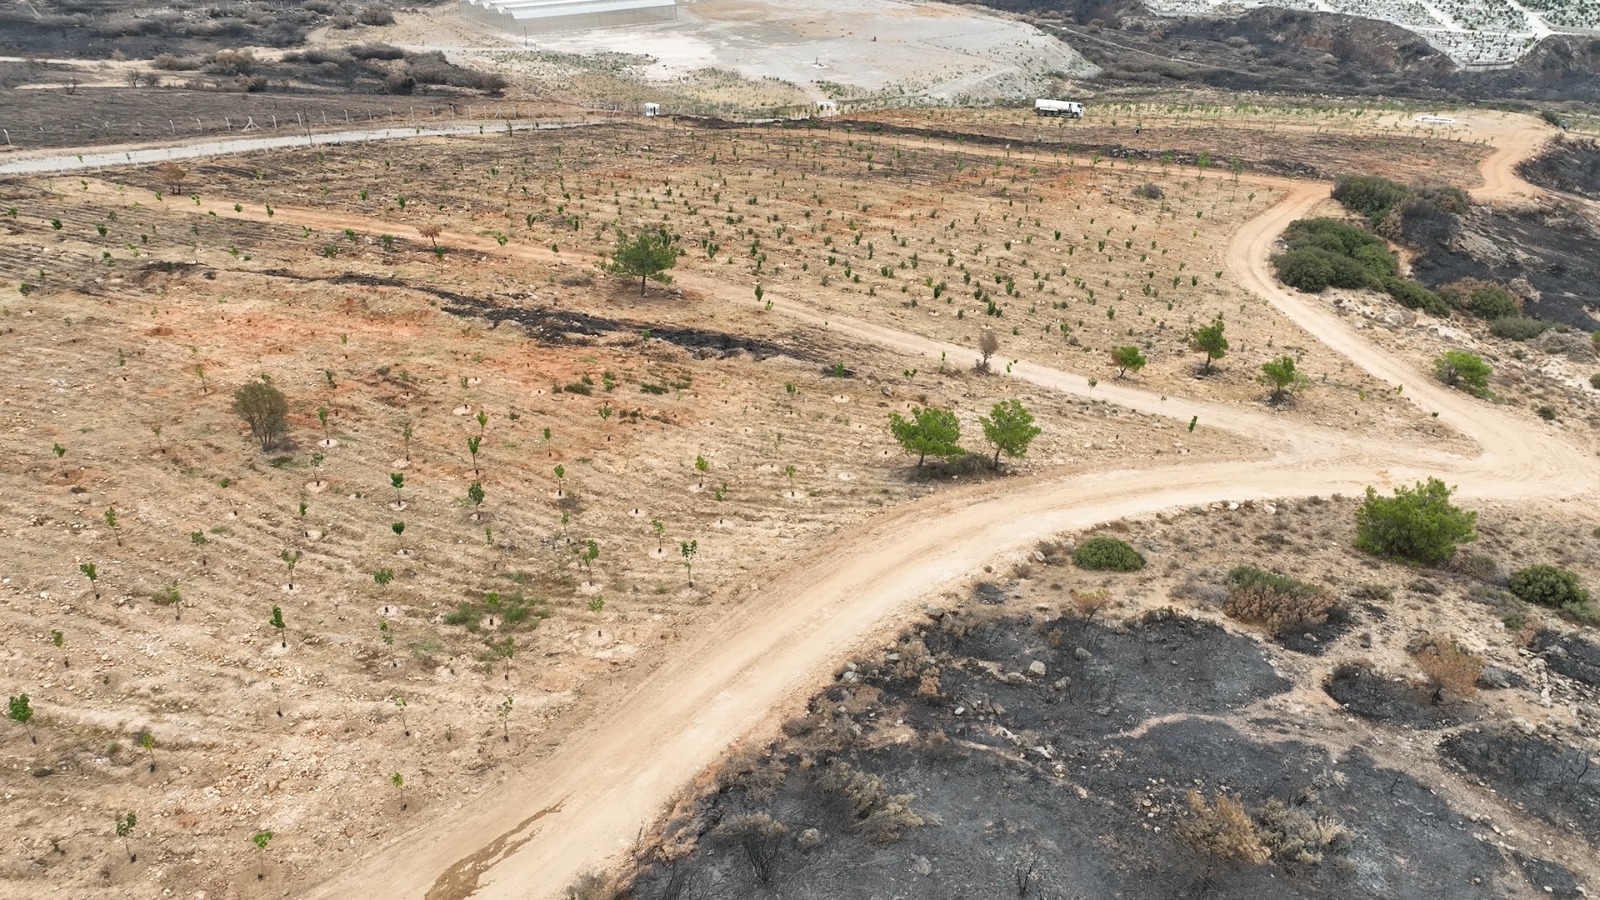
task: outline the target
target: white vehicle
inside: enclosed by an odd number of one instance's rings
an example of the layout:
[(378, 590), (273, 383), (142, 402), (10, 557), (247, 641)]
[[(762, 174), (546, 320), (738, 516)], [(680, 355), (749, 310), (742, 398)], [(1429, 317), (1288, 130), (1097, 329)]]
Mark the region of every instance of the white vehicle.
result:
[(1062, 101), (1046, 99), (1036, 99), (1034, 108), (1037, 115), (1042, 116), (1064, 117), (1078, 119), (1084, 118), (1084, 107), (1082, 103), (1073, 101)]

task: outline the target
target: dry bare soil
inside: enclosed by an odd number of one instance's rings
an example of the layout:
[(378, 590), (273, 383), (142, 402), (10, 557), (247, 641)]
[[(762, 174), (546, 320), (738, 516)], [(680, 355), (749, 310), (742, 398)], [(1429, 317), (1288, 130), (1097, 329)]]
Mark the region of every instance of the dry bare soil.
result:
[[(1253, 169), (1262, 156), (1213, 146), (1173, 119), (1148, 158), (1077, 155), (1065, 145), (991, 140), (989, 129), (937, 121), (969, 137), (896, 133), (871, 121), (814, 129), (751, 129), (663, 123), (325, 148), (8, 183), (0, 228), (4, 407), (0, 678), (8, 695), (30, 694), (35, 720), (5, 730), (2, 885), (17, 895), (261, 897), (373, 890), (384, 896), (560, 891), (567, 877), (490, 873), (524, 848), (558, 854), (572, 871), (613, 851), (682, 779), (841, 653), (896, 603), (1063, 522), (1078, 495), (1160, 509), (1228, 496), (1283, 496), (1317, 478), (1350, 491), (1446, 466), (1482, 493), (1552, 498), (1551, 467), (1568, 461), (1566, 438), (1536, 436), (1537, 420), (1483, 410), (1411, 380), (1345, 330), (1240, 283), (1248, 239), (1274, 200), (1308, 205), (1322, 188)], [(1012, 397), (1028, 404), (1045, 433), (999, 476), (972, 465), (917, 472), (884, 431), (887, 414), (927, 403), (955, 407), (973, 451), (984, 453), (976, 416)], [(1405, 177), (1420, 165), (1467, 174), (1487, 145), (1400, 132), (1372, 139), (1354, 127), (1338, 164)], [(786, 631), (822, 577), (881, 568), (878, 553), (917, 531), (941, 543), (895, 559), (915, 580), (860, 594), (857, 612)], [(743, 658), (719, 675), (718, 715), (662, 721), (669, 697), (697, 702), (706, 680), (683, 669), (761, 647), (722, 639), (754, 622), (797, 652), (795, 669), (736, 680)], [(686, 249), (671, 290), (608, 278), (596, 270), (617, 225), (669, 229)], [(592, 755), (593, 771), (564, 762), (641, 702), (659, 712), (638, 738), (674, 727), (659, 770), (627, 782), (616, 756)], [(234, 388), (265, 376), (290, 397), (289, 441), (260, 453), (229, 406)], [(1253, 375), (1262, 360), (1295, 353), (1318, 385), (1292, 404), (1269, 408)], [(1222, 314), (1234, 346), (1206, 378), (1187, 331)], [(531, 793), (571, 779), (636, 798), (589, 816), (582, 788), (529, 805)], [(1107, 354), (1126, 343), (1142, 347), (1150, 365), (1120, 379)], [(1000, 336), (993, 377), (971, 373), (981, 328)], [(1294, 158), (1301, 128), (1272, 136), (1273, 158)], [(1483, 457), (1469, 440), (1504, 422)], [(635, 759), (639, 748), (605, 740), (603, 751)], [(1586, 498), (1593, 487), (1579, 472), (1566, 489)], [(130, 811), (137, 823), (123, 842), (114, 823)]]

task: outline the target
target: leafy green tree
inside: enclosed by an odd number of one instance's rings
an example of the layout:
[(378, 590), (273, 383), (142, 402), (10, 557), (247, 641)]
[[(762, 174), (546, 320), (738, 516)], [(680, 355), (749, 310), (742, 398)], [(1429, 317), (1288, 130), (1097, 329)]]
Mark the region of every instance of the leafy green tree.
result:
[(253, 436), (258, 442), (263, 452), (271, 450), (287, 432), (287, 420), (288, 406), (286, 398), (276, 387), (263, 381), (253, 381), (235, 390), (232, 410), (247, 423)]
[(403, 473), (396, 472), (389, 475), (391, 484), (396, 493), (396, 499), (394, 507), (397, 511), (403, 509), (404, 505), (401, 492), (405, 485), (405, 477)]
[(480, 482), (474, 481), (469, 486), (467, 493), (468, 498), (475, 508), (474, 516), (478, 515), (476, 510), (480, 509), (485, 497), (485, 492)]
[(129, 843), (129, 839), (133, 832), (137, 821), (134, 813), (130, 811), (115, 819), (115, 830), (117, 837), (121, 839), (128, 854), (130, 863), (137, 861), (137, 855), (132, 852)]
[(1309, 385), (1311, 380), (1298, 370), (1295, 359), (1287, 354), (1263, 364), (1261, 374), (1257, 377), (1258, 383), (1271, 388), (1270, 400), (1274, 403), (1280, 402), (1292, 393)]
[(104, 512), (102, 517), (115, 537), (118, 547), (122, 546), (122, 540), (118, 529), (119, 521), (118, 515), (114, 506), (110, 506)]
[(480, 434), (466, 437), (467, 444), (473, 465), (475, 478), (480, 477), (480, 473), (478, 463), (478, 456), (482, 438)]
[(889, 417), (889, 429), (896, 440), (907, 452), (919, 455), (918, 467), (922, 466), (927, 455), (948, 459), (962, 456), (966, 452), (959, 446), (960, 434), (960, 423), (952, 410), (933, 407), (913, 409), (911, 418), (906, 418), (897, 413), (891, 413)]
[(997, 469), (1001, 452), (1013, 458), (1024, 457), (1032, 440), (1040, 434), (1042, 429), (1034, 424), (1034, 417), (1016, 400), (997, 402), (988, 416), (979, 417), (987, 440), (996, 447), (992, 465)]
[(692, 571), (694, 559), (698, 552), (697, 539), (680, 543), (680, 554), (683, 558), (683, 562), (688, 574), (688, 582), (691, 589), (694, 585)]
[(408, 703), (405, 697), (397, 694), (390, 699), (397, 709), (402, 722), (404, 736), (410, 737), (411, 733), (409, 727), (406, 716), (406, 711)]
[(285, 632), (286, 624), (281, 609), (278, 605), (273, 605), (271, 609), (271, 615), (268, 623), (280, 633), (280, 643), (282, 647), (286, 648), (286, 637)]
[(92, 562), (86, 562), (79, 565), (79, 570), (90, 582), (96, 600), (100, 599), (100, 595), (98, 589), (98, 584), (99, 572), (96, 564)]
[(301, 554), (299, 550), (292, 551), (286, 548), (280, 552), (280, 559), (286, 564), (288, 572), (288, 588), (293, 591), (293, 572), (301, 558)]
[(651, 528), (658, 540), (658, 552), (662, 549), (663, 545), (664, 529), (664, 523), (658, 519), (654, 519), (651, 523)]
[(502, 722), (503, 736), (504, 741), (509, 743), (508, 719), (514, 704), (514, 698), (510, 695), (506, 695), (504, 699), (498, 707), (498, 713)]
[(497, 644), (491, 643), (490, 648), (496, 657), (504, 660), (503, 675), (503, 680), (509, 681), (509, 672), (511, 664), (516, 652), (515, 637), (509, 634), (502, 643)]
[(154, 757), (154, 752), (155, 740), (152, 732), (146, 730), (139, 735), (139, 744), (141, 748), (146, 750), (149, 758), (149, 772), (156, 772), (156, 763)]
[(1206, 354), (1202, 370), (1207, 375), (1213, 370), (1212, 361), (1225, 357), (1229, 348), (1229, 343), (1225, 335), (1225, 324), (1222, 315), (1218, 314), (1211, 324), (1193, 329), (1190, 336), (1190, 346), (1193, 351)]
[(1104, 536), (1099, 536), (1084, 541), (1074, 552), (1074, 562), (1081, 568), (1093, 571), (1118, 571), (1122, 572), (1135, 571), (1144, 567), (1146, 563), (1145, 558), (1130, 545), (1120, 539)]
[(394, 573), (392, 568), (380, 568), (375, 571), (373, 576), (375, 583), (381, 587), (385, 587), (393, 581)]
[(1111, 364), (1119, 368), (1117, 376), (1121, 380), (1130, 369), (1136, 373), (1146, 365), (1147, 360), (1137, 346), (1129, 345), (1114, 348), (1111, 353)]
[(10, 696), (8, 700), (8, 717), (24, 727), (29, 736), (32, 744), (37, 744), (37, 738), (31, 729), (31, 721), (34, 715), (28, 693), (23, 693), (19, 695)]
[(328, 425), (329, 411), (327, 407), (319, 407), (317, 414), (320, 423), (324, 430), (325, 434), (324, 444), (328, 446), (332, 446), (331, 432)]
[(670, 284), (673, 278), (665, 272), (674, 266), (683, 251), (676, 243), (676, 239), (663, 228), (655, 230), (639, 230), (631, 236), (618, 227), (615, 231), (616, 240), (610, 263), (603, 268), (611, 274), (627, 277), (640, 277), (641, 296), (645, 295), (648, 281)]
[(1437, 378), (1447, 386), (1458, 387), (1474, 396), (1483, 397), (1489, 393), (1488, 380), (1493, 370), (1480, 356), (1466, 351), (1454, 350), (1445, 352), (1434, 360), (1434, 369)]
[(264, 868), (265, 862), (265, 856), (269, 845), (274, 836), (273, 832), (269, 830), (263, 830), (252, 835), (252, 842), (260, 852), (260, 864), (258, 868), (258, 880), (263, 880), (265, 876)]
[(1381, 497), (1372, 486), (1367, 489), (1365, 501), (1357, 513), (1357, 548), (1369, 553), (1431, 564), (1449, 560), (1455, 553), (1458, 544), (1475, 540), (1476, 512), (1462, 510), (1450, 503), (1451, 489), (1436, 477), (1411, 487), (1396, 487), (1392, 498)]

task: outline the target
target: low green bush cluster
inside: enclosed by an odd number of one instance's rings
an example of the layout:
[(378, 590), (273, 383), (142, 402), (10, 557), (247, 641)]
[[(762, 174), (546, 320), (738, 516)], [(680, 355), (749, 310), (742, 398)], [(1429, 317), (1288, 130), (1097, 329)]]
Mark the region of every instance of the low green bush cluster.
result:
[(1073, 556), (1075, 564), (1081, 568), (1094, 571), (1112, 571), (1127, 572), (1141, 570), (1146, 564), (1145, 558), (1131, 546), (1122, 540), (1109, 537), (1095, 537), (1086, 541), (1075, 550)]
[(1329, 218), (1296, 220), (1284, 233), (1286, 249), (1272, 258), (1279, 280), (1289, 286), (1311, 293), (1319, 293), (1329, 287), (1356, 289), (1367, 288), (1384, 291), (1409, 308), (1421, 308), (1435, 314), (1448, 314), (1448, 306), (1427, 287), (1400, 277), (1398, 260), (1383, 239), (1347, 222)]
[(1410, 192), (1406, 186), (1385, 178), (1374, 176), (1350, 176), (1337, 180), (1332, 191), (1332, 198), (1348, 209), (1375, 223), (1383, 218), (1389, 211), (1408, 199)]
[(1442, 286), (1438, 290), (1439, 297), (1451, 306), (1492, 322), (1501, 319), (1521, 316), (1520, 300), (1510, 291), (1501, 285), (1482, 279), (1468, 278), (1458, 280)]
[(1515, 341), (1526, 341), (1537, 337), (1552, 327), (1551, 323), (1516, 315), (1512, 315), (1494, 319), (1490, 324), (1490, 331), (1494, 336)]
[(1511, 574), (1508, 587), (1511, 593), (1523, 601), (1548, 608), (1561, 609), (1571, 606), (1581, 606), (1589, 603), (1590, 595), (1580, 582), (1576, 574), (1563, 568), (1548, 564), (1536, 564), (1516, 571)]

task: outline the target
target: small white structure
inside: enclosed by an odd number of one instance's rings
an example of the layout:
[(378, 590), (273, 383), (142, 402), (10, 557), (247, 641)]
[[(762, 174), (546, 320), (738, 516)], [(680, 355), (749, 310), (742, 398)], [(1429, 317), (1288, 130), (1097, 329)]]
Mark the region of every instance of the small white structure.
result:
[(1084, 106), (1080, 102), (1043, 99), (1036, 99), (1034, 108), (1037, 115), (1042, 116), (1063, 117), (1081, 119), (1084, 114)]
[(677, 8), (675, 0), (459, 0), (460, 15), (469, 20), (505, 30), (514, 34), (546, 33), (651, 24), (677, 21)]
[(643, 113), (645, 117), (657, 117), (660, 115), (661, 107), (659, 103), (650, 102), (643, 104)]

